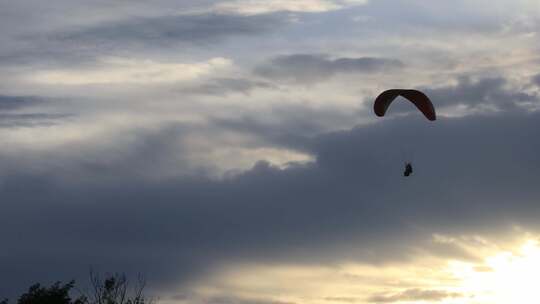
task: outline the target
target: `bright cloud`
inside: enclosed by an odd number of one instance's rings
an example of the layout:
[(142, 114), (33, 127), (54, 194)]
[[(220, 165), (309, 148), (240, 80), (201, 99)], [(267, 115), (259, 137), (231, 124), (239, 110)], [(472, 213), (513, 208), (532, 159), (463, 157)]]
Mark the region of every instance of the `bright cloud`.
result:
[(190, 81), (221, 71), (232, 66), (232, 61), (225, 58), (213, 58), (205, 62), (193, 63), (170, 63), (158, 62), (149, 59), (145, 60), (124, 58), (109, 58), (102, 60), (99, 67), (76, 69), (70, 69), (48, 70), (38, 71), (28, 77), (30, 81), (42, 84), (59, 85), (92, 85), (137, 84), (149, 84), (170, 83)]
[(344, 8), (350, 6), (359, 5), (367, 3), (367, 0), (299, 0), (295, 1), (281, 0), (238, 0), (236, 1), (224, 2), (214, 6), (217, 11), (238, 13), (245, 15), (252, 15), (263, 14), (282, 11), (295, 12), (300, 12), (313, 13), (330, 11)]

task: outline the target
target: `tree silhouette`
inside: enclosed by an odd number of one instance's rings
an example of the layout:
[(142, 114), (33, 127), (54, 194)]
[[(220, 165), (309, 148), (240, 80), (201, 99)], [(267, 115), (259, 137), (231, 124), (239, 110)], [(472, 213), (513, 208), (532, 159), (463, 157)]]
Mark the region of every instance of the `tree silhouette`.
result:
[[(80, 297), (74, 300), (72, 300), (69, 294), (70, 290), (74, 287), (74, 280), (64, 285), (58, 282), (49, 287), (43, 287), (39, 284), (35, 284), (30, 287), (27, 293), (23, 294), (19, 299), (17, 303), (20, 304), (82, 304), (86, 303), (86, 297)], [(0, 303), (6, 304), (7, 300)]]
[[(155, 301), (146, 297), (143, 293), (146, 283), (145, 279), (139, 275), (136, 283), (132, 288), (124, 274), (107, 274), (103, 280), (98, 274), (91, 271), (90, 274), (91, 292), (85, 293), (79, 290), (79, 294), (84, 294), (75, 299), (71, 298), (70, 293), (75, 286), (75, 281), (71, 281), (65, 285), (58, 281), (49, 287), (42, 287), (39, 283), (31, 286), (26, 293), (22, 294), (18, 299), (17, 304), (151, 304)], [(0, 300), (0, 304), (8, 304), (8, 299)]]
[(92, 291), (84, 297), (88, 300), (88, 304), (150, 304), (154, 301), (145, 297), (143, 293), (146, 283), (145, 279), (139, 275), (137, 283), (133, 287), (130, 293), (130, 285), (125, 275), (123, 274), (109, 274), (105, 276), (105, 279), (100, 278), (100, 276), (91, 271), (90, 274), (90, 278)]

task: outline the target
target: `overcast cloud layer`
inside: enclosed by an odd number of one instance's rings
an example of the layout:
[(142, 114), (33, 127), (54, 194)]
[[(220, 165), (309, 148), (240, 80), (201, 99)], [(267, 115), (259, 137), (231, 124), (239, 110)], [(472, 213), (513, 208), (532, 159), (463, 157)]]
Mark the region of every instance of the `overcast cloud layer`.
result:
[[(474, 236), (503, 240), (518, 229), (538, 235), (540, 148), (540, 60), (537, 41), (540, 6), (534, 1), (455, 1), (450, 4), (384, 0), (214, 1), (95, 1), (91, 3), (57, 0), (46, 3), (28, 0), (0, 3), (0, 144), (0, 297), (13, 297), (34, 282), (76, 279), (85, 283), (88, 267), (106, 271), (148, 274), (151, 293), (160, 294), (166, 303), (267, 303), (300, 302), (283, 291), (246, 292), (242, 275), (253, 273), (272, 278), (278, 274), (262, 269), (268, 265), (293, 269), (354, 264), (366, 267), (407, 263), (425, 257), (480, 263), (481, 255), (458, 242)], [(361, 297), (341, 293), (301, 298), (310, 303), (390, 303), (468, 298), (460, 291), (444, 290), (421, 284), (387, 286), (372, 278), (362, 278), (363, 284), (377, 286)], [(440, 119), (429, 123), (408, 103), (397, 101), (384, 119), (375, 119), (371, 102), (382, 89), (396, 88), (420, 88), (432, 98)], [(411, 179), (402, 178), (403, 162), (413, 161), (415, 172)]]

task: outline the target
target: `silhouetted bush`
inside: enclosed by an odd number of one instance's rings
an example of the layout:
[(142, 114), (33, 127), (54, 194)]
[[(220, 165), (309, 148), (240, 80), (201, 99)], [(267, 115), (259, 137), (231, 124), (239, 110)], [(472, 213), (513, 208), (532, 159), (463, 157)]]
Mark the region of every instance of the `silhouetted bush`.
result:
[(72, 281), (62, 286), (60, 282), (56, 282), (56, 283), (49, 287), (43, 287), (39, 284), (32, 285), (29, 289), (27, 293), (21, 295), (17, 303), (20, 304), (84, 304), (86, 301), (85, 297), (80, 297), (74, 300), (72, 300), (69, 294), (70, 290), (74, 287), (74, 281)]
[[(107, 274), (103, 280), (98, 274), (90, 272), (90, 285), (91, 290), (88, 292), (77, 291), (82, 295), (74, 299), (71, 298), (70, 293), (75, 287), (75, 282), (73, 281), (63, 285), (59, 282), (54, 283), (51, 287), (44, 287), (39, 284), (35, 284), (30, 287), (27, 292), (21, 295), (16, 304), (152, 304), (154, 301), (146, 297), (143, 293), (146, 283), (143, 277), (139, 276), (137, 281), (132, 287), (124, 274)], [(0, 300), (0, 304), (8, 304), (8, 299)]]

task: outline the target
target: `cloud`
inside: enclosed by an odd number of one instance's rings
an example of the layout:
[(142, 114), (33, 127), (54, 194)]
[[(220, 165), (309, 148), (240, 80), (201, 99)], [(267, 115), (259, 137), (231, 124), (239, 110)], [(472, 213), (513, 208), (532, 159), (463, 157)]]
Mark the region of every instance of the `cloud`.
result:
[(398, 302), (417, 301), (421, 301), (438, 302), (448, 298), (453, 298), (462, 297), (462, 295), (458, 293), (453, 293), (444, 291), (434, 290), (409, 289), (400, 293), (394, 294), (383, 294), (374, 296), (369, 299), (370, 302), (375, 303), (393, 303)]
[(72, 114), (58, 113), (49, 113), (42, 109), (31, 109), (42, 106), (49, 106), (52, 104), (52, 100), (46, 97), (32, 96), (18, 96), (0, 95), (0, 128), (19, 128), (23, 127), (28, 128), (42, 126), (50, 126), (58, 124), (73, 116)]
[(538, 75), (533, 76), (531, 80), (533, 84), (534, 84), (539, 87), (540, 87), (540, 74), (536, 74)]
[[(305, 146), (315, 157), (315, 162), (291, 165), (284, 169), (261, 162), (247, 171), (217, 181), (197, 175), (175, 179), (146, 180), (134, 173), (139, 168), (151, 168), (160, 158), (182, 153), (172, 142), (181, 130), (167, 128), (156, 141), (156, 134), (149, 134), (144, 146), (128, 146), (129, 158), (120, 166), (115, 165), (84, 167), (73, 171), (69, 162), (59, 158), (55, 171), (26, 170), (20, 163), (32, 158), (1, 155), (0, 162), (3, 169), (0, 220), (5, 228), (0, 233), (6, 249), (0, 253), (3, 273), (12, 280), (0, 286), (3, 295), (27, 284), (27, 277), (38, 281), (50, 277), (54, 266), (54, 275), (81, 278), (89, 264), (110, 271), (146, 272), (158, 289), (193, 281), (232, 260), (296, 263), (320, 263), (342, 261), (381, 263), (406, 259), (414, 255), (418, 247), (437, 256), (439, 247), (431, 245), (431, 233), (493, 233), (514, 223), (534, 227), (538, 217), (537, 198), (540, 194), (535, 173), (538, 169), (540, 150), (537, 135), (540, 118), (538, 114), (442, 119), (428, 128), (423, 120), (399, 119), (313, 137)], [(400, 150), (410, 146), (415, 152), (415, 175), (406, 181), (401, 175), (403, 159)], [(98, 162), (108, 155), (85, 153), (85, 158)], [(121, 141), (115, 141), (115, 151), (120, 151)], [(35, 159), (42, 159), (44, 154), (35, 154)], [(462, 251), (455, 256), (463, 260)]]
[(279, 16), (270, 15), (252, 16), (244, 16), (229, 14), (222, 14), (207, 13), (203, 14), (191, 14), (171, 16), (145, 17), (136, 17), (125, 20), (120, 20), (56, 34), (54, 38), (59, 41), (68, 42), (82, 42), (86, 44), (101, 44), (106, 45), (123, 44), (130, 42), (154, 47), (180, 43), (206, 43), (218, 41), (223, 38), (235, 36), (256, 35), (272, 30), (282, 22)]
[(70, 114), (63, 114), (41, 113), (28, 113), (26, 114), (0, 114), (0, 128), (17, 128), (24, 127), (29, 128), (36, 127), (51, 126), (56, 125), (65, 121), (74, 116)]
[(14, 96), (0, 95), (0, 110), (14, 110), (26, 107), (37, 105), (41, 103), (46, 102), (42, 99), (37, 97), (31, 96)]
[(227, 68), (231, 66), (232, 62), (228, 59), (224, 58), (214, 58), (210, 59), (205, 62), (195, 63), (165, 63), (155, 62), (151, 60), (143, 60), (119, 58), (111, 58), (103, 60), (102, 64), (98, 67), (78, 69), (52, 70), (37, 71), (29, 76), (29, 80), (39, 83), (45, 84), (66, 85), (87, 85), (104, 84), (108, 85), (121, 84), (141, 84), (146, 85), (150, 84), (169, 83), (191, 81)]
[(244, 134), (252, 138), (257, 139), (260, 145), (269, 145), (274, 147), (289, 148), (309, 154), (314, 152), (308, 148), (313, 136), (335, 128), (339, 122), (344, 122), (344, 126), (354, 124), (355, 119), (363, 115), (358, 111), (342, 111), (329, 107), (311, 108), (313, 107), (284, 105), (282, 106), (276, 106), (262, 114), (249, 112), (237, 118), (228, 118), (212, 117), (210, 120), (212, 126), (217, 129), (230, 131), (239, 134)]
[(332, 59), (325, 55), (300, 54), (279, 56), (259, 66), (255, 70), (255, 74), (268, 78), (283, 81), (294, 81), (300, 83), (312, 83), (324, 80), (336, 74), (343, 73), (372, 73), (382, 71), (402, 68), (403, 64), (399, 60), (369, 57), (351, 58), (340, 58)]
[(359, 298), (349, 297), (326, 297), (325, 300), (332, 302), (352, 303), (354, 303), (359, 302), (360, 299)]
[[(43, 29), (28, 30), (22, 34), (18, 33), (0, 48), (0, 65), (4, 67), (20, 67), (20, 65), (45, 66), (94, 66), (97, 60), (106, 57), (147, 57), (151, 55), (151, 60), (158, 61), (168, 60), (186, 52), (186, 48), (207, 52), (205, 48), (211, 45), (215, 46), (231, 37), (259, 37), (264, 34), (274, 31), (289, 22), (287, 17), (279, 14), (248, 16), (233, 14), (211, 13), (188, 13), (175, 15), (151, 14), (138, 13), (128, 16), (121, 15), (97, 22), (84, 22), (49, 28), (45, 24)], [(208, 56), (216, 56), (214, 51)]]
[(262, 299), (246, 297), (230, 296), (216, 296), (205, 299), (198, 300), (202, 303), (213, 304), (295, 304), (291, 302), (286, 302), (273, 300), (269, 299)]
[(271, 83), (263, 81), (240, 78), (213, 78), (197, 86), (186, 87), (181, 89), (184, 92), (195, 94), (201, 94), (221, 96), (232, 93), (248, 94), (255, 89), (277, 89), (277, 86)]
[(250, 15), (265, 14), (284, 11), (302, 13), (318, 13), (336, 10), (358, 5), (366, 4), (368, 0), (299, 0), (295, 1), (279, 0), (238, 0), (219, 3), (212, 8), (216, 10), (231, 13), (236, 13), (244, 15)]
[(537, 103), (540, 97), (535, 94), (522, 91), (518, 88), (513, 88), (506, 78), (501, 77), (497, 77), (474, 79), (468, 76), (462, 76), (457, 79), (457, 83), (454, 85), (431, 89), (429, 88), (424, 89), (427, 95), (434, 101), (436, 101), (436, 106), (439, 107), (462, 105), (466, 106), (468, 110), (475, 110), (490, 107), (495, 110), (519, 110), (520, 105), (530, 103)]

